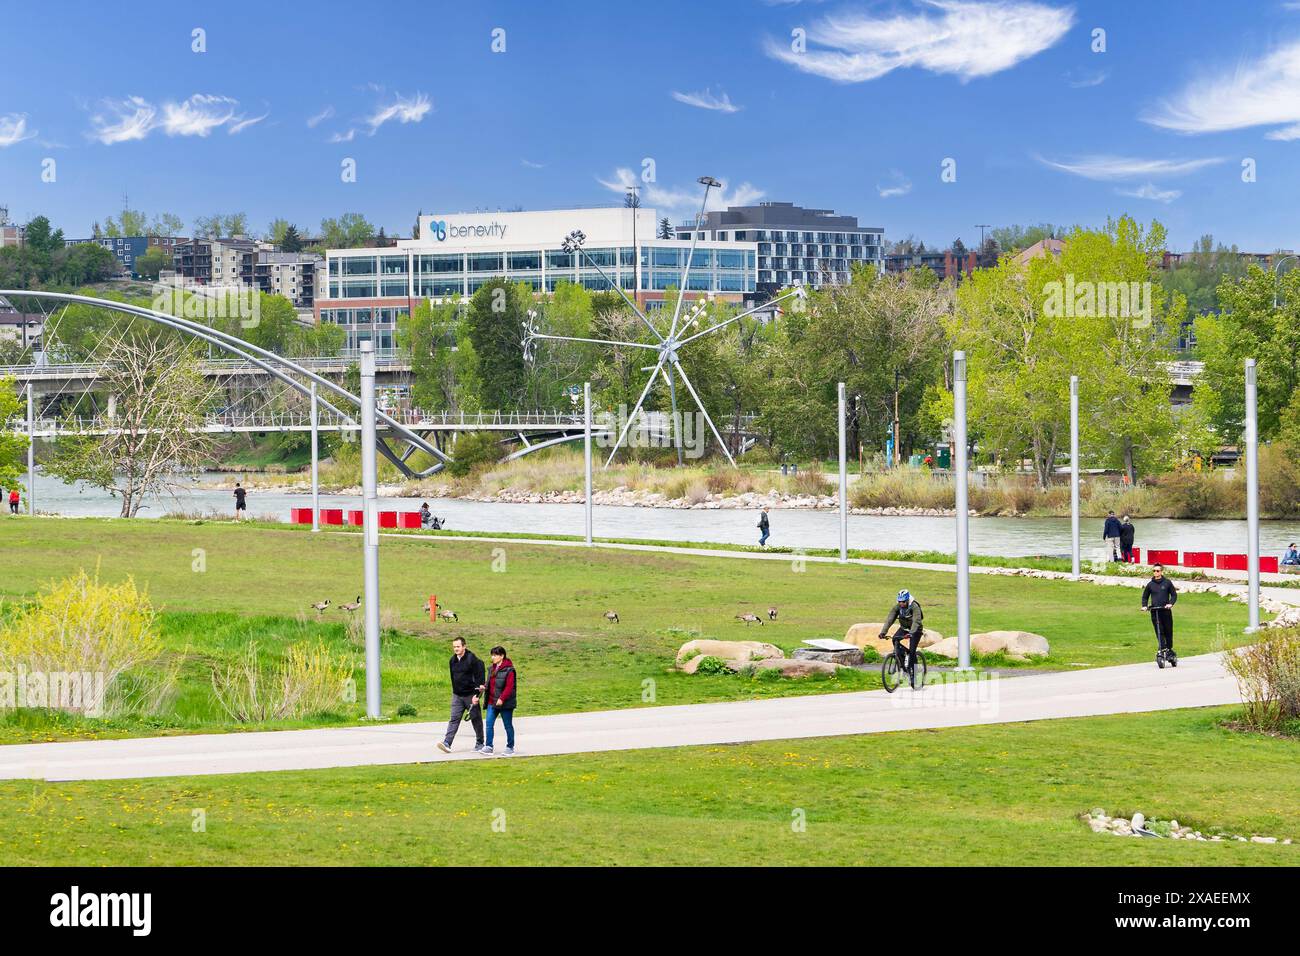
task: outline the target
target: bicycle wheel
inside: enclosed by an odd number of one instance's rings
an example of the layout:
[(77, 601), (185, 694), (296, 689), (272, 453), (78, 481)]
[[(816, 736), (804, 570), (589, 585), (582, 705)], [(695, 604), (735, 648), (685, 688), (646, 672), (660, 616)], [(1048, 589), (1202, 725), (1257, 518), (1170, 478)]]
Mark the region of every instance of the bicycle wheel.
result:
[(914, 666), (915, 670), (915, 682), (913, 688), (915, 690), (921, 690), (925, 683), (927, 672), (927, 667), (925, 659), (918, 650), (916, 657)]
[(903, 679), (903, 675), (895, 654), (891, 652), (885, 656), (882, 666), (882, 682), (885, 690), (891, 693), (901, 685)]

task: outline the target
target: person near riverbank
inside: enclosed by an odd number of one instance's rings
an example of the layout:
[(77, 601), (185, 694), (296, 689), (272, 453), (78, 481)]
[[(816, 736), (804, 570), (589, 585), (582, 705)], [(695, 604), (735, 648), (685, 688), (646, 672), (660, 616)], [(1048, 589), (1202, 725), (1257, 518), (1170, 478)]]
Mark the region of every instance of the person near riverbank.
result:
[(427, 502), (423, 502), (419, 510), (421, 518), (421, 526), (426, 529), (431, 525), (433, 518), (431, 511)]
[(1300, 566), (1300, 551), (1298, 551), (1295, 542), (1288, 545), (1280, 563), (1289, 566)]
[(517, 701), (517, 679), (514, 666), (503, 646), (498, 645), (491, 648), (490, 655), (492, 663), (486, 681), (485, 699), (487, 703), (486, 743), (481, 752), (487, 754), (494, 754), (493, 742), (496, 719), (500, 716), (506, 732), (506, 747), (502, 754), (509, 757), (514, 754), (515, 738), (513, 717)]
[(1121, 556), (1124, 563), (1132, 563), (1132, 559), (1135, 536), (1135, 528), (1128, 515), (1124, 515), (1120, 524), (1120, 540)]
[(1103, 531), (1103, 538), (1112, 549), (1112, 561), (1120, 561), (1121, 531), (1120, 523), (1112, 509), (1106, 516)]
[(19, 513), (20, 497), (20, 491), (16, 488), (10, 489), (8, 500), (10, 513), (15, 515)]
[(768, 512), (769, 508), (765, 507), (761, 511), (757, 527), (760, 531), (760, 547), (764, 547), (770, 535), (770, 528)]
[(463, 638), (457, 637), (452, 642), (452, 655), (449, 662), (449, 669), (452, 693), (451, 700), (450, 718), (444, 739), (436, 745), (441, 752), (449, 753), (460, 726), (467, 717), (474, 729), (476, 741), (473, 750), (481, 753), (484, 747), (484, 728), (479, 699), (479, 695), (487, 684), (484, 665), (467, 647)]
[(1172, 581), (1165, 577), (1163, 565), (1155, 564), (1152, 568), (1152, 576), (1143, 589), (1141, 600), (1142, 610), (1149, 610), (1158, 643), (1158, 656), (1173, 657), (1173, 622), (1172, 609), (1177, 600), (1177, 590)]
[(242, 488), (241, 484), (237, 482), (233, 494), (235, 501), (235, 514), (236, 520), (240, 520), (242, 511), (246, 516), (246, 489)]

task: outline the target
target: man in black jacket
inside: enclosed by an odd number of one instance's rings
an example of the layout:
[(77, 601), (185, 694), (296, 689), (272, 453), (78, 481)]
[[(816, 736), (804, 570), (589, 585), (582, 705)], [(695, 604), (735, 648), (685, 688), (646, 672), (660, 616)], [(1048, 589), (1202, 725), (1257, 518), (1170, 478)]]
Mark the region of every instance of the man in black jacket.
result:
[(467, 649), (464, 639), (458, 637), (453, 642), (449, 666), (452, 692), (450, 720), (444, 740), (437, 745), (439, 750), (448, 753), (467, 711), (475, 732), (476, 740), (474, 751), (479, 753), (484, 747), (484, 727), (478, 697), (485, 687), (486, 681), (484, 663)]
[(1122, 519), (1120, 525), (1120, 538), (1121, 554), (1122, 560), (1126, 563), (1131, 563), (1135, 536), (1135, 529), (1128, 515), (1125, 515)]
[(1120, 561), (1119, 551), (1121, 544), (1121, 526), (1113, 510), (1109, 511), (1104, 523), (1103, 538), (1110, 546), (1112, 550), (1112, 561)]
[(1158, 641), (1158, 660), (1163, 659), (1177, 660), (1173, 648), (1173, 624), (1172, 609), (1177, 599), (1177, 591), (1172, 581), (1165, 577), (1163, 566), (1157, 563), (1152, 570), (1152, 577), (1143, 589), (1141, 602), (1143, 610), (1149, 610)]

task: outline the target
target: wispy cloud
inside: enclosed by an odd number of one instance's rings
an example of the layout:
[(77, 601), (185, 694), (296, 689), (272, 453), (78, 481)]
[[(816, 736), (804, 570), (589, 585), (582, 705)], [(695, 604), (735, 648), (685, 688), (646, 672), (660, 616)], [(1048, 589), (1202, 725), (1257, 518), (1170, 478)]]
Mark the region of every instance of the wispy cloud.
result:
[(743, 108), (734, 104), (724, 90), (720, 97), (713, 94), (709, 88), (701, 92), (693, 92), (685, 93), (673, 90), (670, 96), (677, 101), (697, 108), (728, 113), (736, 113)]
[(328, 105), (322, 111), (307, 119), (306, 124), (308, 128), (314, 128), (322, 122), (335, 116), (335, 109), (333, 105)]
[(1280, 127), (1265, 134), (1270, 139), (1287, 141), (1300, 139), (1300, 39), (1277, 48), (1267, 55), (1238, 63), (1234, 68), (1216, 72), (1200, 69), (1196, 78), (1176, 94), (1142, 115), (1144, 121), (1155, 126), (1183, 133), (1196, 134), (1227, 131), (1260, 126)]
[(1182, 195), (1181, 190), (1161, 190), (1152, 183), (1147, 183), (1135, 189), (1117, 189), (1116, 192), (1121, 195), (1150, 200), (1168, 204)]
[(37, 133), (36, 129), (28, 131), (26, 114), (12, 113), (0, 115), (0, 148), (6, 148), (14, 145), (19, 142), (35, 137)]
[(788, 43), (768, 38), (764, 46), (768, 55), (800, 70), (844, 83), (869, 82), (899, 68), (914, 67), (940, 74), (956, 75), (963, 81), (1002, 72), (1058, 43), (1075, 21), (1073, 8), (1010, 0), (975, 2), (971, 0), (920, 0), (924, 10), (913, 13), (879, 17), (864, 13), (842, 13), (826, 16), (807, 29), (808, 49), (796, 53)]
[(541, 169), (545, 168), (545, 164), (533, 162), (525, 158), (521, 158), (521, 163), (524, 167), (532, 169)]
[[(627, 187), (635, 185), (641, 188), (644, 204), (663, 211), (694, 216), (698, 211), (701, 194), (699, 186), (683, 187), (666, 187), (656, 183), (644, 183), (632, 169), (620, 166), (610, 178), (595, 177), (601, 185), (612, 192), (624, 196)], [(745, 181), (730, 189), (726, 184), (722, 188), (710, 190), (707, 210), (723, 210), (728, 207), (752, 204), (762, 198), (766, 193)]]
[(167, 136), (209, 136), (213, 131), (225, 127), (230, 134), (236, 134), (266, 118), (267, 114), (249, 119), (239, 112), (239, 101), (231, 97), (208, 94), (195, 94), (184, 100), (163, 102), (161, 109), (138, 95), (119, 100), (107, 99), (101, 102), (98, 112), (91, 116), (91, 130), (87, 136), (105, 145), (144, 139), (160, 128)]
[(432, 108), (432, 102), (425, 94), (417, 92), (413, 97), (405, 97), (395, 93), (393, 102), (385, 105), (380, 105), (365, 121), (370, 128), (370, 135), (374, 135), (383, 124), (395, 120), (403, 124), (420, 122)]
[(338, 143), (351, 142), (355, 137), (356, 133), (356, 129), (349, 129), (343, 133), (333, 133), (329, 138), (329, 143)]
[(1082, 73), (1076, 76), (1072, 73), (1066, 73), (1066, 79), (1069, 86), (1076, 89), (1096, 87), (1104, 83), (1107, 79), (1109, 74), (1105, 71), (1097, 71), (1094, 73)]
[(912, 182), (898, 170), (890, 170), (890, 183), (886, 185), (876, 184), (878, 195), (881, 199), (888, 199), (908, 194), (912, 188)]
[(1042, 165), (1088, 179), (1107, 181), (1147, 178), (1160, 178), (1186, 175), (1207, 167), (1225, 162), (1222, 157), (1195, 159), (1151, 159), (1102, 155), (1093, 155), (1066, 161), (1058, 161), (1039, 156), (1035, 157)]

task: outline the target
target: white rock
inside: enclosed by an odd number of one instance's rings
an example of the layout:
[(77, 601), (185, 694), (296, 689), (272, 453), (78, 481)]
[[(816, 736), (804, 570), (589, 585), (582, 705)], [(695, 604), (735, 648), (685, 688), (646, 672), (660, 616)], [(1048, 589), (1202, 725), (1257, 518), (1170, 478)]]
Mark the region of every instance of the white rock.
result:
[(1145, 816), (1140, 812), (1134, 814), (1131, 820), (1131, 827), (1136, 830), (1144, 827), (1146, 820)]

